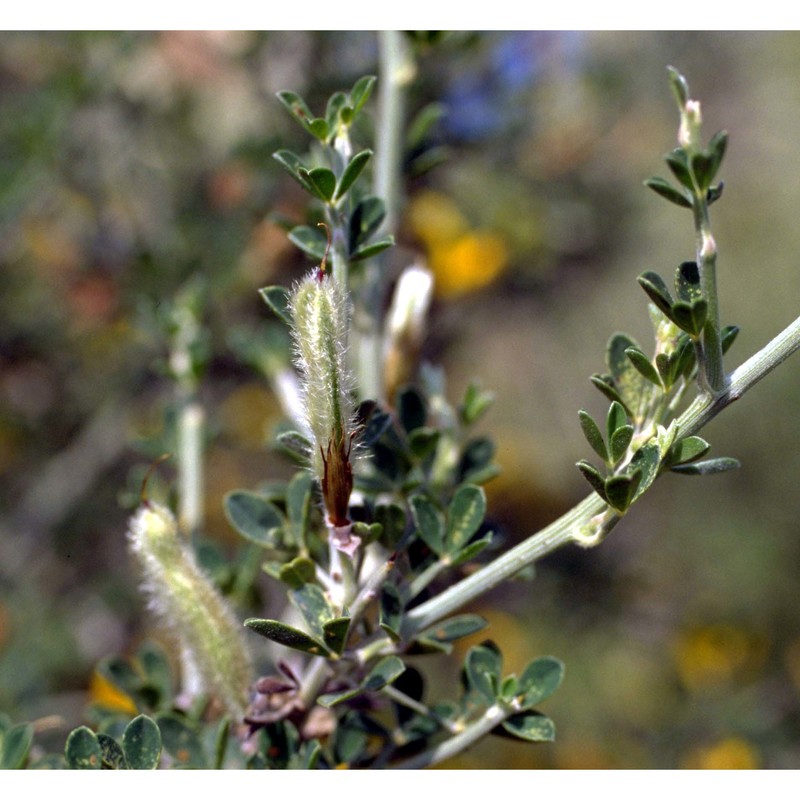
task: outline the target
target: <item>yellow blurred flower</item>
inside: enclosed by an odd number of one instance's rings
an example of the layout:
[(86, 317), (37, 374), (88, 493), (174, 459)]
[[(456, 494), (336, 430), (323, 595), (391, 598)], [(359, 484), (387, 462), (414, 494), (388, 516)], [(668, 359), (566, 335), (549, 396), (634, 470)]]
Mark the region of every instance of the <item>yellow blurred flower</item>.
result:
[(675, 647), (676, 665), (681, 680), (688, 689), (693, 690), (722, 684), (751, 675), (763, 664), (768, 645), (762, 638), (730, 625), (719, 624), (695, 628), (681, 635)]
[(130, 696), (119, 689), (96, 670), (92, 676), (89, 691), (90, 702), (111, 711), (116, 711), (126, 714), (136, 715), (139, 711)]
[(503, 236), (492, 230), (470, 230), (466, 219), (451, 199), (441, 193), (427, 191), (419, 194), (412, 200), (408, 212), (409, 222), (414, 232), (427, 249), (428, 264), (435, 277), (435, 292), (440, 296), (453, 297), (481, 289), (493, 281), (507, 266), (509, 257), (507, 244)]
[(709, 746), (695, 749), (686, 756), (682, 764), (685, 769), (726, 770), (737, 769), (758, 769), (760, 765), (760, 756), (756, 748), (742, 738), (736, 737), (729, 737)]

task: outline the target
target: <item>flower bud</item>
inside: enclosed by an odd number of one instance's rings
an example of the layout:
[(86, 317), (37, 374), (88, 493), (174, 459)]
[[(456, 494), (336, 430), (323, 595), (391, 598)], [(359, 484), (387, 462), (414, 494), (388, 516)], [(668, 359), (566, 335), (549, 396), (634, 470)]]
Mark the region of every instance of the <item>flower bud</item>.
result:
[(681, 114), (681, 122), (678, 137), (679, 144), (683, 147), (689, 150), (699, 149), (700, 145), (700, 131), (702, 123), (701, 107), (699, 101), (693, 100), (687, 100)]

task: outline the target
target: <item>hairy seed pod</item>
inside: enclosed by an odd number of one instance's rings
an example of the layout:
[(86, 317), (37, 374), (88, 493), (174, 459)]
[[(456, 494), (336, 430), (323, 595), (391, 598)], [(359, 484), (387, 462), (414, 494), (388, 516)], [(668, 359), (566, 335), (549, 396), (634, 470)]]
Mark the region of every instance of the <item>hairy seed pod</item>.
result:
[(144, 502), (130, 520), (128, 534), (129, 544), (143, 571), (143, 588), (149, 598), (150, 608), (156, 613), (179, 643), (184, 664), (193, 673), (199, 677), (202, 690), (216, 697), (225, 710), (235, 716), (243, 716), (252, 677), (251, 663), (241, 635), (241, 627), (225, 601), (198, 565), (193, 553), (179, 535), (175, 518), (167, 508), (156, 503)]
[(300, 373), (306, 423), (313, 440), (311, 467), (321, 486), (329, 525), (334, 529), (349, 527), (348, 509), (353, 483), (351, 459), (351, 442), (354, 434), (352, 420), (351, 379), (345, 365), (348, 323), (347, 301), (341, 288), (321, 268), (310, 273), (293, 289), (290, 299), (297, 367)]

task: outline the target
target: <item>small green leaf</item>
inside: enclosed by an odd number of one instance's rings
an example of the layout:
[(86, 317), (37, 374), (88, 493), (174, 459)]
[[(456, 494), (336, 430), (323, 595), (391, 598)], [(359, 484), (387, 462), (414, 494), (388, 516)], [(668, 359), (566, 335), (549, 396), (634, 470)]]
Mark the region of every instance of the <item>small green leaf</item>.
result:
[(289, 599), (301, 614), (315, 639), (324, 640), (324, 624), (334, 618), (334, 612), (330, 602), (321, 588), (316, 583), (306, 583), (289, 592)]
[(670, 84), (681, 112), (689, 99), (689, 90), (688, 85), (685, 79), (678, 70), (671, 66), (667, 67)]
[(658, 194), (669, 201), (681, 207), (692, 209), (692, 202), (689, 196), (683, 191), (676, 188), (663, 178), (657, 177), (652, 177), (644, 182), (646, 186), (650, 188)]
[(169, 713), (158, 716), (156, 721), (160, 732), (164, 749), (173, 758), (175, 767), (202, 769), (207, 767), (206, 758), (200, 738), (197, 732), (187, 719), (176, 714)]
[(330, 654), (322, 644), (304, 632), (278, 621), (265, 619), (250, 618), (245, 620), (244, 625), (248, 628), (270, 640), (290, 648), (315, 655), (328, 657)]
[(632, 458), (628, 469), (640, 472), (641, 476), (638, 482), (633, 500), (637, 498), (642, 494), (650, 487), (657, 477), (661, 464), (661, 454), (658, 443), (654, 440), (650, 440), (636, 451)]
[(69, 769), (102, 769), (102, 750), (96, 734), (84, 725), (73, 730), (69, 735), (66, 742), (64, 755)]
[(502, 664), (502, 656), (494, 645), (488, 643), (472, 647), (468, 652), (465, 661), (465, 672), (468, 684), (472, 689), (476, 691), (490, 704), (494, 703), (500, 687)]
[(395, 404), (399, 420), (404, 430), (408, 433), (425, 425), (427, 418), (427, 407), (425, 399), (419, 391), (412, 387), (404, 387), (397, 393)]
[(309, 121), (307, 128), (309, 132), (319, 140), (323, 142), (326, 140), (331, 132), (325, 119), (321, 118), (314, 118)]
[(690, 191), (694, 191), (694, 184), (691, 172), (689, 166), (686, 151), (682, 148), (676, 148), (664, 157), (667, 164), (675, 177), (684, 187)]
[(700, 274), (698, 266), (695, 261), (685, 261), (680, 264), (676, 271), (675, 282), (675, 288), (678, 299), (690, 303), (703, 298)]
[(638, 421), (653, 391), (651, 385), (632, 364), (626, 352), (629, 348), (641, 349), (637, 342), (625, 334), (621, 333), (615, 333), (610, 337), (606, 352), (606, 362), (610, 372), (613, 377), (614, 387), (622, 398), (622, 403), (625, 409), (635, 421)]
[(581, 459), (576, 465), (584, 477), (590, 484), (596, 493), (606, 502), (608, 502), (605, 486), (605, 480), (597, 468), (592, 465), (587, 461)]
[(316, 572), (314, 562), (309, 558), (302, 556), (298, 556), (288, 563), (283, 565), (280, 569), (279, 576), (280, 580), (286, 583), (294, 589), (298, 589), (308, 582), (315, 580)]
[(256, 493), (247, 491), (237, 490), (227, 494), (224, 499), (224, 509), (226, 517), (232, 526), (246, 539), (263, 547), (275, 548), (281, 543), (281, 531), (284, 525), (284, 518), (278, 509), (271, 503)]
[(724, 188), (724, 182), (722, 180), (716, 185), (709, 187), (706, 197), (706, 201), (709, 206), (718, 200), (722, 196)]
[(277, 445), (300, 463), (307, 463), (311, 456), (312, 448), (311, 442), (304, 436), (297, 431), (291, 430), (279, 433), (276, 438)]
[(445, 541), (448, 554), (453, 554), (466, 545), (477, 531), (482, 523), (486, 510), (486, 501), (484, 489), (471, 484), (462, 484), (456, 491), (448, 509), (447, 520), (447, 528)]
[(324, 257), (326, 249), (327, 241), (319, 228), (307, 226), (296, 226), (289, 232), (288, 237), (295, 245), (309, 255), (317, 262), (321, 262)]
[(639, 276), (638, 281), (651, 300), (665, 315), (669, 317), (673, 301), (670, 293), (664, 281), (657, 273), (648, 271)]
[(338, 655), (341, 655), (347, 640), (350, 624), (350, 617), (336, 617), (325, 622), (322, 627), (322, 640), (330, 651)]
[(343, 197), (360, 175), (369, 160), (373, 154), (372, 150), (367, 149), (360, 152), (351, 159), (338, 182), (334, 197), (337, 201)]
[(714, 177), (714, 158), (708, 153), (700, 152), (693, 155), (691, 161), (692, 170), (700, 192), (706, 193)]
[(646, 354), (636, 347), (631, 347), (626, 349), (626, 354), (633, 365), (642, 376), (651, 383), (662, 389), (662, 384), (657, 370)]
[(490, 544), (493, 538), (492, 532), (489, 532), (480, 538), (471, 542), (455, 554), (448, 556), (447, 560), (451, 566), (455, 567), (472, 560)]
[(160, 760), (162, 744), (159, 728), (153, 720), (144, 715), (139, 715), (131, 721), (125, 729), (122, 739), (122, 747), (127, 763), (131, 769), (142, 770), (149, 770), (156, 769)]
[(532, 742), (551, 742), (555, 740), (555, 725), (551, 719), (543, 715), (532, 712), (524, 712), (509, 717), (502, 724), (502, 729), (513, 737)]
[(464, 449), (458, 471), (458, 481), (479, 484), (485, 482), (498, 473), (498, 468), (492, 461), (495, 451), (495, 444), (489, 437), (479, 437), (469, 441)]
[(672, 309), (672, 318), (673, 322), (696, 339), (701, 333), (707, 317), (707, 304), (705, 300), (700, 299), (690, 303), (682, 301), (676, 301)]
[(405, 531), (406, 523), (406, 516), (402, 507), (395, 503), (386, 503), (376, 506), (374, 516), (376, 522), (382, 525), (383, 531), (381, 538), (382, 543), (388, 548), (393, 549), (398, 545)]
[(613, 402), (618, 402), (624, 407), (626, 412), (630, 414), (630, 409), (626, 408), (621, 396), (613, 384), (613, 376), (596, 373), (589, 378), (592, 383), (605, 397)]
[(538, 658), (528, 664), (519, 678), (519, 688), (520, 700), (524, 709), (529, 709), (551, 696), (559, 687), (563, 679), (564, 673), (564, 664), (558, 659), (547, 656)]
[(613, 509), (620, 513), (624, 513), (633, 501), (642, 476), (641, 470), (636, 470), (628, 474), (614, 475), (608, 478), (605, 482), (605, 490), (607, 501)]
[(373, 523), (369, 524), (359, 521), (353, 522), (353, 534), (362, 540), (362, 547), (379, 540), (383, 533), (383, 526), (379, 523)]
[(376, 81), (376, 76), (367, 75), (358, 79), (350, 91), (349, 95), (354, 114), (357, 114), (363, 107), (369, 98), (371, 94)]
[(330, 169), (322, 167), (317, 167), (308, 171), (301, 169), (298, 173), (308, 181), (314, 194), (321, 200), (326, 203), (330, 202), (336, 187), (336, 179), (335, 175)]
[(327, 104), (325, 117), (329, 133), (335, 133), (339, 124), (341, 109), (344, 108), (348, 101), (347, 95), (343, 92), (339, 91), (331, 95)]
[(419, 461), (423, 461), (434, 454), (443, 432), (434, 428), (425, 427), (421, 427), (414, 430), (409, 434), (408, 439), (409, 448), (414, 456)]
[(415, 495), (410, 498), (412, 514), (419, 535), (422, 540), (435, 554), (440, 555), (445, 552), (445, 527), (441, 512), (437, 510), (432, 501), (424, 495)]
[(261, 296), (276, 316), (288, 325), (292, 325), (291, 315), (288, 306), (288, 290), (282, 286), (269, 286), (258, 290)]
[(117, 741), (110, 736), (102, 733), (98, 733), (97, 737), (101, 750), (103, 764), (111, 769), (118, 770), (128, 769), (128, 765), (123, 750)]
[(708, 152), (711, 158), (711, 170), (714, 177), (719, 168), (724, 157), (727, 146), (728, 136), (727, 131), (718, 131), (710, 140), (708, 148)]
[(519, 690), (519, 685), (516, 676), (512, 674), (507, 676), (502, 680), (499, 695), (503, 703), (512, 703)]
[(710, 444), (698, 436), (689, 436), (680, 440), (673, 445), (670, 451), (669, 458), (669, 462), (672, 466), (693, 461), (701, 457), (707, 453), (710, 448)]
[(494, 396), (491, 392), (483, 391), (477, 383), (473, 382), (468, 386), (461, 404), (459, 408), (459, 414), (464, 425), (473, 425), (490, 407), (494, 401)]
[[(308, 532), (313, 496), (313, 479), (310, 473), (304, 470), (296, 473), (288, 485), (286, 495), (286, 507), (292, 535), (297, 546), (302, 548)], [(311, 446), (309, 442), (309, 453)]]
[(304, 175), (307, 171), (307, 167), (299, 156), (288, 150), (279, 150), (273, 154), (273, 158), (290, 174), (305, 191), (311, 192), (312, 189), (307, 179)]
[(390, 655), (383, 658), (373, 667), (362, 682), (361, 686), (364, 691), (377, 691), (394, 682), (406, 669), (404, 664), (401, 659), (394, 655)]
[(0, 733), (0, 770), (11, 770), (22, 769), (25, 765), (26, 761), (33, 739), (34, 728), (31, 724), (22, 723), (13, 726), (4, 732)]
[(393, 235), (386, 235), (380, 239), (368, 244), (362, 245), (349, 255), (351, 262), (355, 262), (367, 259), (376, 255), (394, 245), (395, 241)]
[(609, 462), (609, 455), (601, 432), (598, 425), (588, 412), (580, 409), (578, 413), (581, 427), (585, 437), (592, 448), (600, 457), (605, 462)]
[(385, 583), (382, 588), (380, 600), (379, 621), (380, 626), (394, 641), (398, 641), (400, 637), (399, 633), (401, 628), (403, 617), (403, 602), (399, 591), (395, 585), (391, 583)]
[(439, 623), (435, 627), (422, 632), (421, 637), (441, 642), (452, 642), (473, 634), (487, 627), (488, 623), (483, 617), (475, 614), (462, 614), (447, 619)]
[(362, 693), (361, 686), (351, 688), (322, 694), (317, 699), (318, 704), (326, 708), (330, 708), (355, 697)]
[(634, 429), (632, 425), (625, 425), (616, 430), (611, 438), (609, 445), (611, 460), (612, 464), (615, 464), (621, 460), (626, 453), (633, 437)]
[(728, 352), (728, 351), (737, 337), (740, 329), (735, 325), (730, 325), (723, 328), (720, 333), (722, 350), (723, 354)]
[(729, 457), (721, 457), (687, 464), (681, 464), (671, 468), (673, 472), (688, 475), (708, 475), (717, 474), (741, 467), (741, 464), (737, 459)]
[(610, 440), (617, 431), (628, 424), (628, 416), (624, 407), (619, 401), (613, 401), (609, 407), (606, 418), (606, 437)]
[(386, 215), (386, 205), (380, 198), (373, 196), (366, 196), (357, 204), (350, 221), (350, 229), (349, 248), (350, 252), (354, 251), (359, 245), (364, 243), (379, 227)]
[(280, 101), (295, 119), (307, 130), (308, 124), (313, 117), (309, 108), (301, 96), (293, 91), (278, 91), (277, 96)]

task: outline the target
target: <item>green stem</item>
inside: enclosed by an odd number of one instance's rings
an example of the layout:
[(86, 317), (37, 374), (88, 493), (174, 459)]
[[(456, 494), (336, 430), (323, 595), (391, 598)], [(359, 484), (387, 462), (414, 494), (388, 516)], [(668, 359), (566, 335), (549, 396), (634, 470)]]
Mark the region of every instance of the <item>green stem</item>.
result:
[(432, 748), (394, 765), (395, 769), (419, 769), (436, 764), (453, 757), (467, 749), (489, 733), (507, 717), (508, 713), (498, 705), (492, 705), (481, 718), (471, 724), (460, 733)]
[(374, 192), (386, 203), (386, 214), (381, 232), (393, 232), (396, 228), (400, 205), (403, 139), (406, 98), (406, 89), (413, 79), (416, 69), (413, 54), (405, 33), (397, 31), (383, 31), (379, 33), (380, 45), (379, 113), (377, 126), (374, 183)]
[[(411, 50), (404, 34), (396, 31), (384, 31), (379, 34), (380, 54), (379, 99), (374, 166), (373, 193), (385, 202), (386, 214), (377, 235), (396, 230), (400, 207), (406, 89), (416, 70)], [(378, 257), (364, 262), (360, 290), (354, 306), (351, 347), (354, 355), (358, 391), (361, 399), (379, 399), (383, 393), (383, 343), (381, 310), (386, 288), (386, 266), (384, 258)]]
[[(478, 571), (449, 587), (446, 591), (411, 610), (406, 617), (404, 633), (408, 637), (434, 624), (451, 613), (479, 597), (530, 564), (568, 543), (591, 545), (599, 543), (618, 520), (616, 515), (602, 515), (606, 505), (594, 492), (560, 518), (536, 534), (525, 540)], [(738, 399), (754, 385), (800, 348), (800, 316), (794, 322), (732, 373), (726, 386), (715, 395), (700, 394), (676, 421), (681, 438), (697, 432), (726, 407)]]

